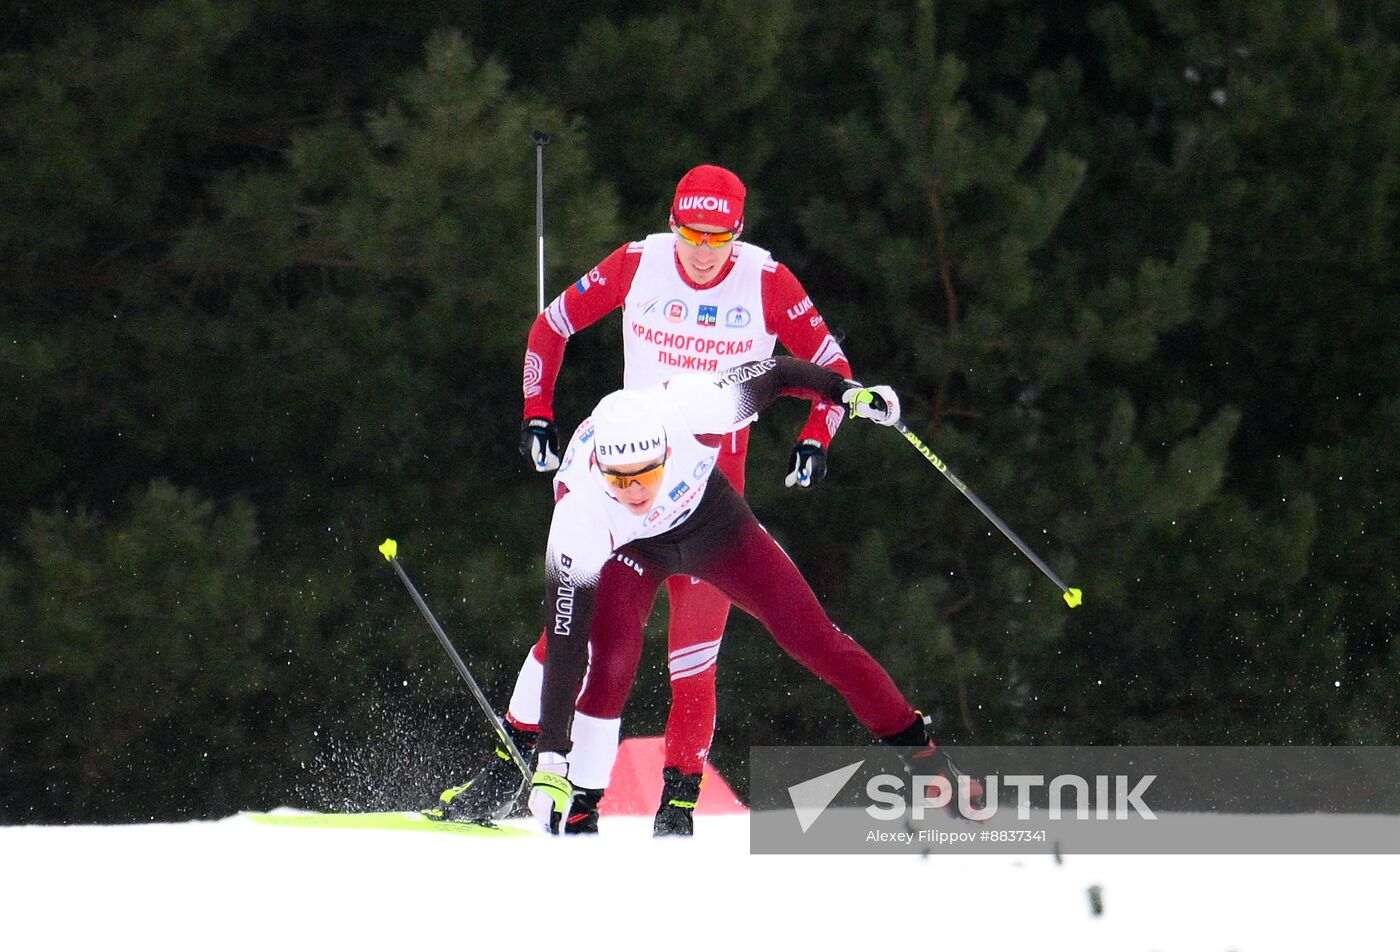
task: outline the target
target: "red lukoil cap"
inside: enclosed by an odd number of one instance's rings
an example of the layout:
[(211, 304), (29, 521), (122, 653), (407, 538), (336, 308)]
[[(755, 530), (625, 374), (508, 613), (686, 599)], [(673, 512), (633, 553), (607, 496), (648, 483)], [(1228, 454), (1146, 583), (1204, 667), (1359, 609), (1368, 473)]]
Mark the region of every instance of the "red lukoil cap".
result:
[(735, 174), (719, 166), (700, 165), (687, 172), (678, 183), (670, 215), (676, 224), (713, 226), (736, 232), (742, 228), (746, 188)]

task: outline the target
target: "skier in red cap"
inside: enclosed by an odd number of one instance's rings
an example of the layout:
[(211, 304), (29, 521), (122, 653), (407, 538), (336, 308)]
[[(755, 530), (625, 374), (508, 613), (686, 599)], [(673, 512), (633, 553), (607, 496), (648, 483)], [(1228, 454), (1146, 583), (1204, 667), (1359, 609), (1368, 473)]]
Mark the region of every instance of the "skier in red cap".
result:
[[(524, 364), (521, 451), (540, 473), (559, 467), (559, 440), (553, 412), (554, 389), (569, 337), (621, 308), (625, 363), (623, 388), (630, 391), (646, 389), (683, 372), (718, 372), (771, 356), (779, 342), (790, 353), (850, 379), (852, 372), (844, 354), (797, 278), (765, 250), (742, 240), (746, 187), (733, 172), (713, 164), (692, 168), (679, 180), (670, 212), (669, 230), (623, 245), (567, 288), (533, 321)], [(731, 602), (714, 587), (689, 575), (675, 575), (666, 581), (671, 610), (667, 641), (672, 703), (666, 733), (663, 791), (654, 826), (655, 835), (689, 835), (703, 766), (713, 737), (716, 714), (715, 670)], [(795, 442), (785, 482), (788, 487), (811, 488), (826, 474), (826, 450), (845, 414), (842, 405), (818, 398)], [(514, 799), (519, 779), (508, 761), (497, 757), (472, 782), (443, 792), (441, 806), (444, 816), (491, 816)], [(546, 639), (542, 633), (522, 666), (505, 720), (521, 748), (533, 748), (538, 731)], [(742, 495), (749, 433), (747, 421), (714, 437), (719, 451), (716, 467)], [(597, 829), (595, 812), (568, 827)]]

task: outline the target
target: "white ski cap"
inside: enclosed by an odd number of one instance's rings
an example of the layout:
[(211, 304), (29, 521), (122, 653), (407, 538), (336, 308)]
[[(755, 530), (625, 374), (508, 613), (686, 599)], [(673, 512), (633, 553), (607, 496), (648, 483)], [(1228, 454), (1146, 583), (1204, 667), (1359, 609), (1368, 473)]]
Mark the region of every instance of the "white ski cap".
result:
[(660, 415), (649, 400), (640, 393), (622, 390), (614, 392), (602, 399), (593, 412), (592, 419), (595, 430), (595, 452), (598, 463), (604, 467), (630, 466), (655, 460), (665, 455), (668, 445), (665, 429)]

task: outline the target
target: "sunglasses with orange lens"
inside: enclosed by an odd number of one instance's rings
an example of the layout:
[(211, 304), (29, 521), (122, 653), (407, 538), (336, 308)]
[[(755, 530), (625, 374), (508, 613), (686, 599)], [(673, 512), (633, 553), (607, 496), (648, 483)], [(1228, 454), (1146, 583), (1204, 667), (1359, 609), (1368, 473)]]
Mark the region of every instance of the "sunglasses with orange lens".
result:
[(693, 246), (707, 246), (713, 248), (719, 248), (733, 241), (738, 235), (738, 231), (726, 231), (717, 233), (703, 232), (684, 225), (676, 225), (674, 229), (681, 239)]
[(600, 471), (609, 484), (618, 489), (625, 489), (633, 483), (637, 483), (646, 489), (651, 489), (660, 484), (663, 478), (666, 461), (663, 459), (639, 471), (628, 473), (620, 473), (600, 466)]

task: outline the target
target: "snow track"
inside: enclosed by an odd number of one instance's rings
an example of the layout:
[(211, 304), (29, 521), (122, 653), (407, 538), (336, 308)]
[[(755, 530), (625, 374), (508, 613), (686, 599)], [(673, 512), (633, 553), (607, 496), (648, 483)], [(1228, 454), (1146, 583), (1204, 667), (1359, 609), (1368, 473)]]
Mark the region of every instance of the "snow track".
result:
[(398, 831), (301, 829), (261, 826), (242, 816), (219, 821), (137, 826), (0, 827), (0, 900), (5, 948), (14, 950), (131, 947), (145, 949), (517, 949), (533, 937), (552, 935), (574, 950), (662, 949), (673, 945), (794, 948), (945, 948), (952, 942), (975, 943), (979, 948), (1132, 952), (1270, 952), (1333, 946), (1340, 941), (1391, 941), (1395, 884), (1400, 878), (1400, 857), (1068, 856), (1059, 864), (1053, 857), (753, 856), (748, 853), (748, 816), (700, 817), (694, 840), (654, 841), (649, 819), (604, 817), (601, 837), (563, 840), (436, 836)]

